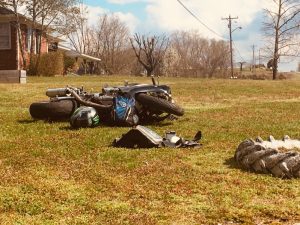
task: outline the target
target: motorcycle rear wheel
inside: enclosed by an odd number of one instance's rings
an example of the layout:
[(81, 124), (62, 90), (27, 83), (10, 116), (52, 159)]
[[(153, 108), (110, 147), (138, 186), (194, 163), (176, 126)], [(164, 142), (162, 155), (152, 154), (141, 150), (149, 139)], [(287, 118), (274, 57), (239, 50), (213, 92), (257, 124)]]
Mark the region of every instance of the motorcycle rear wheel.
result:
[(156, 111), (162, 111), (168, 113), (173, 114), (177, 116), (183, 116), (184, 114), (184, 110), (179, 106), (175, 104), (164, 99), (152, 96), (142, 93), (136, 95), (136, 100), (143, 105), (153, 109)]
[(77, 102), (72, 100), (60, 100), (62, 101), (57, 101), (53, 102), (49, 101), (36, 102), (31, 104), (29, 110), (31, 115), (34, 119), (49, 120), (62, 120), (69, 119), (72, 114), (78, 106)]

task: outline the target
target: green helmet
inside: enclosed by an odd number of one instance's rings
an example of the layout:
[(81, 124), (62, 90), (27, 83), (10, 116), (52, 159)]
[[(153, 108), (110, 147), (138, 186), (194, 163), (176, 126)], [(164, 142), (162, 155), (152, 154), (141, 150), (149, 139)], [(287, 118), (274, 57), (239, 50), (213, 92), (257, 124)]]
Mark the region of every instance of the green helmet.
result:
[(70, 123), (73, 128), (77, 128), (94, 127), (98, 125), (100, 121), (99, 116), (97, 112), (94, 108), (90, 107), (82, 106), (75, 110), (70, 119)]

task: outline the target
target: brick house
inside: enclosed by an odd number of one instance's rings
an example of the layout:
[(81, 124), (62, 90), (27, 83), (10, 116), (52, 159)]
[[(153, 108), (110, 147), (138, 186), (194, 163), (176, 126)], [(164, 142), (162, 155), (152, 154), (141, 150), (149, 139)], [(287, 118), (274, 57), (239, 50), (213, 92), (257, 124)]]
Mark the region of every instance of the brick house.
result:
[[(15, 25), (16, 21), (14, 13), (10, 10), (5, 8), (0, 8), (0, 83), (26, 83), (26, 72), (23, 63), (21, 52), (21, 50), (18, 39), (18, 33)], [(23, 47), (28, 62), (29, 59), (29, 54), (31, 47), (31, 34), (32, 30), (31, 25), (31, 21), (27, 18), (19, 14), (19, 18), (21, 27)], [(48, 53), (48, 45), (49, 39), (46, 34), (41, 34), (41, 31), (39, 29), (39, 25), (36, 25), (37, 28), (34, 33), (34, 53)], [(40, 42), (41, 41), (41, 47), (39, 50)]]
[[(21, 50), (16, 25), (16, 19), (14, 13), (10, 10), (6, 8), (0, 7), (0, 83), (26, 83), (26, 68), (24, 68)], [(36, 24), (36, 28), (33, 34), (34, 39), (33, 44), (34, 53), (47, 53), (50, 51), (61, 51), (65, 55), (76, 59), (77, 64), (79, 64), (80, 68), (76, 73), (79, 74), (94, 73), (95, 67), (101, 60), (97, 58), (84, 54), (78, 52), (70, 48), (61, 46), (58, 42), (63, 42), (63, 40), (41, 32), (41, 25)], [(23, 49), (25, 54), (27, 65), (29, 64), (29, 59), (31, 46), (32, 22), (31, 20), (19, 14), (19, 19), (21, 28)]]

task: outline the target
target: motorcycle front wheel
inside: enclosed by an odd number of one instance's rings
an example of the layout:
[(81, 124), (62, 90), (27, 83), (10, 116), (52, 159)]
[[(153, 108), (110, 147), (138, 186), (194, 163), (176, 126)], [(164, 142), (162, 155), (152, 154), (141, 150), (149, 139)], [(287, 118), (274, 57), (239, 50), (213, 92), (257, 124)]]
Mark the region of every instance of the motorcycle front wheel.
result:
[(36, 102), (31, 104), (29, 110), (31, 115), (34, 119), (49, 120), (63, 120), (68, 119), (70, 118), (72, 114), (78, 106), (77, 102), (73, 100), (62, 100), (60, 101), (48, 101)]
[(184, 114), (184, 110), (179, 106), (173, 103), (161, 98), (156, 97), (142, 93), (136, 95), (136, 100), (141, 104), (147, 107), (156, 111), (160, 111), (164, 112), (178, 116), (183, 116)]

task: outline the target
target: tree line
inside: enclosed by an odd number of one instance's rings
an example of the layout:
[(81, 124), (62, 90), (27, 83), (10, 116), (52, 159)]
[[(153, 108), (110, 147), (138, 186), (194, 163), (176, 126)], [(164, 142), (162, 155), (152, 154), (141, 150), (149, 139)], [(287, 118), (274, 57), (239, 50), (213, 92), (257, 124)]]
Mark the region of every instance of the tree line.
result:
[[(195, 31), (176, 31), (167, 35), (131, 34), (127, 25), (114, 14), (105, 14), (98, 17), (96, 25), (89, 25), (87, 18), (87, 12), (84, 6), (79, 4), (77, 0), (0, 0), (0, 5), (10, 9), (14, 13), (16, 20), (15, 26), (19, 37), (19, 46), (24, 46), (19, 17), (20, 13), (30, 19), (32, 24), (31, 36), (34, 37), (38, 24), (41, 34), (52, 31), (57, 34), (64, 35), (72, 47), (81, 53), (100, 58), (101, 62), (96, 68), (99, 74), (147, 74), (183, 76), (188, 75), (210, 77), (226, 75), (229, 64), (230, 49), (226, 41), (205, 38)], [(265, 57), (272, 60), (273, 79), (277, 79), (278, 65), (282, 57), (290, 57), (299, 56), (300, 36), (300, 7), (299, 0), (272, 0), (273, 7), (264, 10), (265, 19), (262, 26), (265, 39), (264, 53)], [(25, 67), (26, 63), (25, 50), (21, 48), (21, 54)], [(32, 42), (30, 52), (34, 52)], [(31, 38), (31, 42), (35, 39)]]
[(67, 36), (73, 48), (80, 52), (100, 58), (101, 62), (98, 68), (98, 73), (105, 74), (132, 74), (136, 75), (140, 74), (153, 75), (183, 76), (186, 75), (211, 77), (216, 76), (225, 76), (229, 63), (229, 47), (226, 41), (211, 40), (201, 37), (201, 35), (195, 31), (177, 31), (167, 35), (164, 34), (156, 35), (135, 33), (134, 35), (131, 34), (128, 27), (115, 14), (104, 14), (99, 17), (96, 25), (89, 25), (82, 8), (82, 13), (71, 20), (72, 22), (71, 30)]

